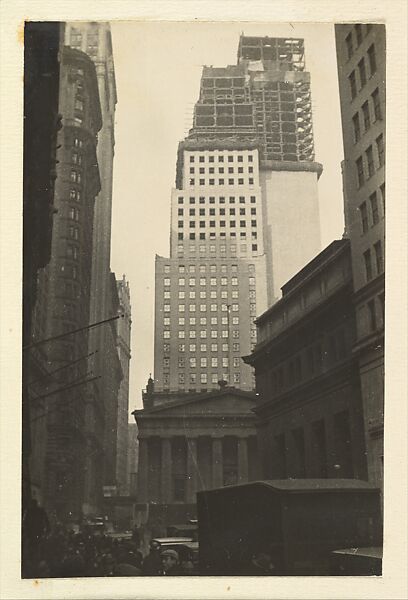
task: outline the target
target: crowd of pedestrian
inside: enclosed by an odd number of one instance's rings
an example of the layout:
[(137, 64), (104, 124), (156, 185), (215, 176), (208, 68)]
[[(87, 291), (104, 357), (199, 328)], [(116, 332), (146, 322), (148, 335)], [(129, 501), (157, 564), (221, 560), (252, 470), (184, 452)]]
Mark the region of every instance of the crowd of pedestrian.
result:
[(131, 539), (115, 537), (105, 533), (96, 534), (88, 531), (76, 532), (69, 527), (58, 524), (51, 529), (45, 512), (33, 501), (30, 511), (30, 518), (25, 520), (23, 542), (23, 577), (28, 578), (110, 577), (180, 575), (191, 575), (193, 565), (174, 549), (161, 549), (157, 542), (151, 541), (148, 552), (144, 555), (141, 549), (141, 540), (139, 532), (135, 529)]
[(24, 577), (33, 578), (103, 577), (156, 576), (167, 575), (171, 576), (190, 575), (192, 571), (192, 565), (190, 561), (180, 561), (179, 553), (173, 549), (167, 549), (161, 550), (159, 545), (153, 540), (150, 544), (149, 552), (144, 556), (137, 544), (133, 540), (117, 539), (105, 534), (94, 535), (87, 533), (75, 533), (58, 525), (54, 530), (47, 533), (39, 540), (35, 547), (30, 545), (23, 560)]

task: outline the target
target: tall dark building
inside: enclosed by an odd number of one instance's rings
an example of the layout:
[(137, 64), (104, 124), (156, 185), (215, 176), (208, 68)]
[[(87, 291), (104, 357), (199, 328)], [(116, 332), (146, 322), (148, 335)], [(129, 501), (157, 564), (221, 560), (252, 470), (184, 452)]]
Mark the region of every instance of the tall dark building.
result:
[[(26, 22), (24, 32), (24, 167), (23, 192), (23, 343), (22, 382), (23, 386), (22, 401), (22, 513), (26, 512), (31, 498), (41, 488), (42, 462), (44, 452), (45, 420), (37, 418), (42, 415), (40, 403), (34, 402), (30, 388), (30, 382), (43, 376), (45, 372), (41, 365), (38, 371), (37, 350), (31, 347), (33, 310), (37, 299), (39, 269), (44, 268), (50, 260), (53, 223), (55, 181), (56, 175), (57, 134), (60, 127), (59, 108), (60, 53), (63, 41), (63, 24), (55, 22)], [(25, 531), (22, 539), (26, 541)]]
[(88, 395), (87, 379), (92, 377), (87, 371), (88, 329), (67, 335), (70, 331), (88, 327), (90, 318), (90, 294), (94, 201), (100, 190), (100, 179), (96, 152), (97, 134), (102, 125), (101, 111), (95, 66), (90, 58), (80, 51), (64, 47), (61, 54), (61, 66), (59, 88), (59, 111), (62, 116), (62, 128), (58, 135), (58, 161), (54, 203), (55, 211), (49, 264), (39, 272), (38, 294), (33, 323), (32, 342), (53, 338), (47, 343), (42, 343), (33, 354), (39, 365), (37, 371), (43, 371), (43, 377), (32, 376), (30, 383), (30, 398), (32, 403), (41, 406), (42, 413), (36, 417), (36, 422), (45, 424), (44, 455), (39, 483), (38, 494), (46, 508), (60, 518), (78, 517), (81, 513), (84, 496), (84, 469), (87, 445), (87, 433), (85, 425), (85, 414)]
[(354, 298), (357, 323), (357, 336), (353, 351), (358, 355), (363, 403), (369, 479), (382, 485), (383, 475), (384, 380), (385, 257), (385, 73), (386, 57), (384, 24), (340, 24), (335, 26), (344, 151), (343, 178), (345, 222), (345, 236), (350, 239), (353, 274)]
[[(116, 292), (112, 287), (110, 263), (111, 243), (112, 195), (113, 167), (115, 141), (114, 126), (117, 95), (110, 24), (102, 21), (83, 22), (77, 21), (66, 24), (65, 35), (65, 43), (71, 47), (82, 51), (88, 55), (95, 65), (102, 117), (102, 127), (98, 135), (97, 155), (101, 185), (95, 204), (93, 228), (93, 253), (92, 258), (90, 322), (98, 322), (116, 316), (111, 311), (116, 302)], [(99, 374), (100, 378), (89, 388), (90, 396), (88, 406), (87, 426), (92, 435), (93, 445), (89, 448), (86, 472), (86, 497), (83, 508), (86, 513), (100, 513), (103, 484), (112, 486), (112, 464), (116, 459), (105, 450), (101, 466), (101, 452), (104, 437), (110, 438), (110, 422), (106, 418), (105, 411), (112, 416), (119, 412), (118, 397), (121, 379), (116, 377), (120, 371), (116, 368), (117, 358), (111, 360), (117, 351), (116, 328), (107, 324), (89, 331), (89, 369)], [(106, 477), (101, 473), (105, 469)]]

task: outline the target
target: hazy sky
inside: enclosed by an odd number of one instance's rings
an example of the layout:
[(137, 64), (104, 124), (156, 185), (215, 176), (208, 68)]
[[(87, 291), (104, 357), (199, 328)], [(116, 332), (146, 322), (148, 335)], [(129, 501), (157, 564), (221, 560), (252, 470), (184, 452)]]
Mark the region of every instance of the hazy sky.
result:
[(174, 185), (177, 145), (191, 127), (193, 107), (198, 97), (202, 65), (223, 66), (236, 63), (239, 34), (302, 37), (305, 41), (306, 68), (311, 74), (313, 117), (316, 160), (323, 164), (324, 170), (319, 182), (319, 196), (322, 248), (343, 233), (343, 209), (341, 171), (342, 149), (341, 128), (333, 25), (324, 24), (254, 24), (243, 22), (226, 23), (144, 22), (129, 21), (112, 23), (113, 46), (118, 99), (116, 114), (112, 238), (112, 268), (119, 279), (125, 273), (131, 287), (132, 319), (132, 349), (129, 410), (141, 407), (141, 392), (153, 367), (154, 311), (154, 254), (169, 256), (170, 199), (171, 189)]

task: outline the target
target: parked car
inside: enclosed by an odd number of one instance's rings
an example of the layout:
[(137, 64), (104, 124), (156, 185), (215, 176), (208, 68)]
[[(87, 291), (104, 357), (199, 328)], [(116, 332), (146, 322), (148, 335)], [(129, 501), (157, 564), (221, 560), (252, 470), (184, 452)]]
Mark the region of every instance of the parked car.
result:
[(169, 549), (173, 549), (178, 552), (181, 564), (191, 562), (194, 568), (188, 573), (191, 575), (198, 575), (199, 551), (199, 547), (198, 542), (193, 540), (192, 538), (184, 537), (169, 537), (165, 538), (154, 538), (150, 540), (159, 543), (160, 550)]
[(101, 535), (105, 534), (106, 530), (106, 523), (104, 517), (90, 517), (81, 525), (81, 530), (86, 533), (92, 535)]
[(195, 541), (197, 541), (198, 535), (198, 527), (197, 523), (190, 523), (188, 524), (181, 524), (171, 525), (167, 527), (167, 535), (170, 537), (191, 537)]

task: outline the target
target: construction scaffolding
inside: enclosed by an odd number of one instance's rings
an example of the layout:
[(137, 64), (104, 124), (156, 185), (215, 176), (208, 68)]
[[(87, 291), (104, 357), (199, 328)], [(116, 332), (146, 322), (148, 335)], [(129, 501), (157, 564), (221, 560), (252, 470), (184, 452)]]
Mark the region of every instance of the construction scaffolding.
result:
[(283, 161), (314, 161), (314, 153), (310, 84), (310, 74), (304, 71), (304, 44), (302, 39), (295, 39), (241, 36), (238, 51), (238, 64), (222, 68), (204, 67), (201, 80), (199, 101), (195, 104), (193, 126), (189, 133), (188, 139), (201, 140), (222, 140), (226, 139), (259, 143), (261, 159)]

